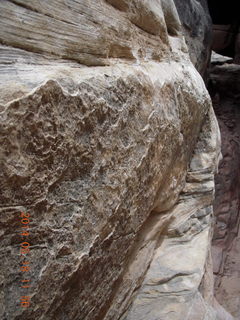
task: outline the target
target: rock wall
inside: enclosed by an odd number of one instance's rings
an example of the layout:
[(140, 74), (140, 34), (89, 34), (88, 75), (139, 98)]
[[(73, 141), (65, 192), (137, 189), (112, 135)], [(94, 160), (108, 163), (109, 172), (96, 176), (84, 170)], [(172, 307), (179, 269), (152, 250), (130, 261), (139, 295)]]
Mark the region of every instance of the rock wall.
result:
[(206, 73), (207, 67), (210, 61), (210, 52), (212, 41), (212, 27), (210, 15), (208, 13), (208, 6), (206, 0), (174, 0), (182, 25), (183, 33), (187, 43), (189, 50), (190, 58), (193, 63), (202, 76), (206, 79)]
[[(31, 1), (14, 0), (0, 2), (0, 37), (1, 181), (1, 207), (0, 318), (6, 320), (54, 319), (71, 320), (131, 319), (145, 315), (145, 319), (170, 315), (170, 319), (201, 319), (199, 315), (216, 320), (216, 312), (212, 306), (212, 301), (204, 290), (204, 275), (209, 249), (213, 191), (213, 175), (219, 157), (219, 135), (209, 96), (202, 79), (190, 60), (178, 13), (173, 1), (100, 0), (78, 1)], [(21, 214), (30, 216), (29, 228), (25, 232)], [(30, 243), (30, 251), (21, 250), (21, 243)], [(21, 282), (30, 279), (30, 288), (22, 288)], [(20, 300), (28, 297), (30, 305)], [(155, 312), (148, 317), (149, 308)], [(146, 287), (152, 290), (149, 297)]]
[(158, 239), (155, 238), (156, 244), (154, 255), (146, 274), (142, 286), (137, 292), (129, 311), (120, 319), (127, 320), (143, 320), (166, 319), (170, 320), (183, 319), (189, 320), (198, 319), (217, 319), (217, 313), (213, 307), (214, 300), (212, 286), (213, 286), (212, 275), (210, 279), (204, 278), (205, 268), (211, 245), (211, 221), (213, 213), (212, 206), (214, 191), (214, 174), (220, 152), (220, 136), (216, 119), (212, 110), (210, 110), (203, 127), (197, 143), (195, 147), (192, 159), (186, 177), (186, 183), (175, 206), (164, 214), (172, 218), (168, 226), (160, 235)]
[(240, 157), (240, 121), (239, 98), (239, 85), (240, 67), (235, 64), (222, 63), (222, 65), (213, 65), (211, 69), (211, 80), (213, 84), (213, 98), (215, 111), (219, 122), (222, 138), (222, 152), (223, 158), (219, 167), (219, 173), (216, 177), (216, 197), (214, 205), (214, 211), (216, 218), (213, 241), (213, 262), (215, 278), (215, 295), (218, 300), (236, 319), (240, 319), (240, 279), (239, 272), (240, 256), (239, 252), (240, 232), (239, 224), (240, 220), (239, 202), (240, 198), (240, 177), (239, 173)]

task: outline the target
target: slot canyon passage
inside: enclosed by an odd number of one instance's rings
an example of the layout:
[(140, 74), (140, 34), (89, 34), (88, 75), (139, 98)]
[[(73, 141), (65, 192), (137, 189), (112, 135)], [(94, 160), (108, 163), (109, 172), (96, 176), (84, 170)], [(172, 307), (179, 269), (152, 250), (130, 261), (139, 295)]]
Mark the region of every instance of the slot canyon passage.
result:
[(240, 320), (240, 236), (239, 232), (240, 166), (239, 136), (240, 132), (240, 41), (238, 8), (233, 0), (222, 6), (214, 0), (37, 0), (1, 0), (0, 5), (0, 238), (0, 319), (5, 320)]

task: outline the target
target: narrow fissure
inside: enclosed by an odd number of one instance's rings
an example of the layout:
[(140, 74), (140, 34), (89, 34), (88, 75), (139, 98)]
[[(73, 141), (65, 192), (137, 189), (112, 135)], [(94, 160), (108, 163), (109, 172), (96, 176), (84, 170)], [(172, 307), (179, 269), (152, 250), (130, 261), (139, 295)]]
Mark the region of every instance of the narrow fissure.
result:
[(214, 109), (218, 120), (221, 133), (222, 145), (222, 159), (219, 165), (219, 171), (215, 178), (216, 192), (214, 206), (215, 221), (213, 234), (212, 247), (214, 279), (215, 284), (214, 286), (215, 296), (218, 302), (231, 314), (237, 319), (240, 319), (240, 311), (239, 307), (240, 297), (240, 275), (239, 271), (240, 255), (239, 247), (240, 245), (240, 231), (239, 227), (240, 217), (240, 142), (240, 108), (239, 93), (240, 77), (240, 65), (234, 64), (231, 59), (217, 56), (213, 53), (213, 62), (210, 69), (211, 92)]

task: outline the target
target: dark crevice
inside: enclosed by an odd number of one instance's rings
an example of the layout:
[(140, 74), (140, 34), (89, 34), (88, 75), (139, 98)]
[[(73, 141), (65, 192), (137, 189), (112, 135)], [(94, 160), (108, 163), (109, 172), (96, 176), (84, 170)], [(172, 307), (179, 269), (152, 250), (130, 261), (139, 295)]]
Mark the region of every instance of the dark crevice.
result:
[(238, 248), (240, 241), (240, 148), (240, 101), (239, 97), (240, 79), (240, 66), (236, 64), (231, 64), (227, 61), (212, 64), (210, 71), (210, 91), (212, 98), (214, 108), (220, 127), (222, 142), (222, 159), (219, 165), (219, 171), (215, 178), (216, 192), (214, 205), (215, 223), (213, 233), (212, 248), (214, 275), (215, 273), (215, 296), (219, 303), (230, 313), (238, 319), (240, 316), (240, 306), (235, 302), (236, 295), (240, 295), (240, 288), (238, 292), (232, 283), (240, 283), (239, 268), (240, 255)]

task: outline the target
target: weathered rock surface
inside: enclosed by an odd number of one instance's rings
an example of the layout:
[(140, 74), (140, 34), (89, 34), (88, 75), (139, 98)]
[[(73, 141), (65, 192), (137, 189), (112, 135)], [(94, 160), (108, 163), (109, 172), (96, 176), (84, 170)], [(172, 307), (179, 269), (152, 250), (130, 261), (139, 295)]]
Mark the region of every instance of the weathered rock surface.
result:
[[(148, 282), (159, 287), (153, 294), (156, 302), (163, 296), (167, 308), (162, 310), (164, 315), (173, 314), (172, 319), (182, 320), (188, 309), (190, 319), (218, 319), (212, 305), (213, 301), (204, 294), (204, 266), (207, 262), (210, 239), (211, 206), (213, 189), (213, 173), (217, 164), (219, 146), (217, 126), (212, 113), (210, 99), (202, 79), (190, 60), (185, 40), (181, 33), (180, 20), (173, 1), (117, 1), (113, 0), (103, 1), (28, 1), (0, 1), (0, 44), (1, 176), (1, 213), (0, 318), (6, 320), (54, 320), (79, 320), (124, 319), (132, 314), (146, 313), (150, 306), (136, 308), (135, 301)], [(30, 214), (30, 234), (27, 238), (32, 247), (27, 257), (30, 267), (31, 288), (26, 291), (19, 287), (23, 276), (20, 267), (22, 260), (19, 249), (22, 242), (20, 216), (21, 210)], [(19, 298), (27, 292), (31, 297), (31, 306), (24, 309), (19, 305)], [(175, 306), (180, 311), (177, 316)]]
[[(128, 1), (88, 1), (88, 5), (83, 1), (72, 1), (54, 0), (50, 2), (15, 0), (13, 1), (1, 1), (1, 27), (0, 36), (2, 44), (37, 53), (51, 54), (56, 57), (74, 60), (85, 65), (108, 65), (111, 58), (119, 58), (133, 60), (144, 58), (160, 61), (169, 50), (167, 33), (168, 26), (172, 26), (174, 17), (167, 14), (169, 5), (173, 5), (171, 0), (163, 10), (160, 1), (154, 0), (149, 3), (143, 0), (139, 1), (134, 0)], [(180, 26), (176, 20), (174, 24), (175, 33), (179, 30)]]
[(219, 167), (219, 173), (216, 177), (216, 199), (214, 205), (214, 212), (216, 216), (216, 221), (213, 240), (213, 263), (215, 276), (215, 293), (218, 300), (236, 319), (240, 319), (240, 277), (239, 273), (240, 259), (239, 244), (240, 246), (240, 230), (239, 226), (240, 218), (239, 206), (240, 196), (240, 176), (239, 172), (240, 158), (240, 115), (239, 104), (240, 66), (235, 64), (223, 64), (212, 68), (211, 74), (214, 90), (213, 89), (214, 97), (213, 98), (215, 110), (219, 122), (222, 138), (222, 152), (223, 158)]
[(139, 289), (128, 313), (121, 318), (124, 320), (143, 320), (166, 319), (170, 320), (181, 319), (217, 319), (217, 314), (213, 307), (213, 296), (207, 301), (207, 295), (201, 287), (208, 286), (208, 292), (211, 292), (211, 285), (208, 281), (205, 285), (203, 277), (208, 254), (209, 254), (209, 245), (211, 237), (211, 228), (212, 206), (214, 191), (214, 174), (220, 153), (220, 136), (217, 122), (212, 110), (210, 110), (196, 146), (186, 178), (186, 184), (180, 195), (178, 202), (173, 209), (166, 214), (171, 216), (173, 221), (168, 226), (158, 239), (154, 256), (147, 272), (143, 283), (140, 289)]
[(206, 0), (189, 0), (185, 1), (179, 0), (174, 0), (175, 4), (176, 5), (183, 28), (183, 32), (188, 46), (191, 60), (199, 72), (204, 76), (210, 59), (210, 49), (212, 40), (212, 36), (211, 19), (208, 13), (208, 8)]

